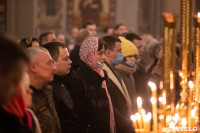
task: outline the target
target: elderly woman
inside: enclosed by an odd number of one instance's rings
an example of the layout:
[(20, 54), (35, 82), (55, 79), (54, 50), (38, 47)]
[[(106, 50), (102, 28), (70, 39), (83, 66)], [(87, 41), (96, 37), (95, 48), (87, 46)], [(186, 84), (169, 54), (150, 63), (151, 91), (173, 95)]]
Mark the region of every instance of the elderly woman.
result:
[[(115, 126), (113, 110), (111, 99), (107, 89), (104, 72), (101, 68), (103, 65), (105, 57), (104, 53), (105, 51), (105, 44), (103, 40), (97, 37), (88, 37), (88, 38), (84, 40), (80, 48), (80, 53), (79, 53), (81, 61), (80, 62), (80, 66), (78, 70), (77, 69), (77, 74), (83, 81), (84, 86), (84, 90), (82, 90), (83, 94), (83, 99), (82, 104), (84, 101), (84, 105), (82, 109), (79, 108), (78, 110), (84, 110), (84, 114), (82, 111), (83, 116), (78, 115), (80, 118), (83, 125), (81, 126), (85, 129), (84, 132), (93, 133), (115, 133)], [(74, 102), (76, 108), (77, 104), (80, 108), (80, 101), (78, 102)]]

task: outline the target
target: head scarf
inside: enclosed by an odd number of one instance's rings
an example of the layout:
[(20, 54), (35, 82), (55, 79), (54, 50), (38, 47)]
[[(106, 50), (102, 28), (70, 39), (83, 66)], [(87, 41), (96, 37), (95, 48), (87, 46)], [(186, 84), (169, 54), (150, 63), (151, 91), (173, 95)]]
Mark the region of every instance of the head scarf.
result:
[[(84, 61), (89, 67), (95, 71), (102, 77), (104, 77), (104, 73), (102, 69), (97, 66), (97, 63), (96, 54), (98, 51), (98, 37), (90, 37), (84, 40), (82, 45), (81, 45), (79, 54), (82, 61)], [(111, 133), (115, 133), (116, 132), (115, 127), (114, 115), (112, 103), (110, 95), (109, 95), (105, 79), (102, 83), (102, 88), (106, 88), (105, 89), (107, 96), (109, 104), (110, 116), (110, 131)]]
[(25, 109), (24, 101), (22, 96), (21, 87), (19, 84), (17, 88), (19, 93), (19, 94), (15, 96), (12, 97), (9, 101), (2, 105), (2, 108), (7, 112), (10, 114), (17, 116), (21, 121), (26, 115), (27, 119), (27, 120), (25, 124), (29, 127), (31, 128), (32, 126), (32, 118), (30, 114), (31, 113), (28, 113)]
[(99, 69), (96, 63), (97, 62), (96, 58), (96, 54), (98, 50), (98, 37), (90, 37), (86, 39), (85, 39), (82, 44), (80, 48), (80, 52), (79, 53), (81, 60), (85, 62), (90, 68), (97, 72), (98, 68)]

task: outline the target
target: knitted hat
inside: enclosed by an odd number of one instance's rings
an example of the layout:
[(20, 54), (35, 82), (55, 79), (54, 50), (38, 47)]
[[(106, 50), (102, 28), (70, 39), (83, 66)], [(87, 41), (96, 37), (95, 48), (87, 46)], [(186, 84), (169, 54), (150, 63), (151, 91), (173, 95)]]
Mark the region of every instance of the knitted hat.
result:
[(136, 47), (132, 42), (121, 36), (118, 38), (121, 40), (122, 52), (122, 53), (124, 57), (134, 55), (138, 55), (138, 51)]

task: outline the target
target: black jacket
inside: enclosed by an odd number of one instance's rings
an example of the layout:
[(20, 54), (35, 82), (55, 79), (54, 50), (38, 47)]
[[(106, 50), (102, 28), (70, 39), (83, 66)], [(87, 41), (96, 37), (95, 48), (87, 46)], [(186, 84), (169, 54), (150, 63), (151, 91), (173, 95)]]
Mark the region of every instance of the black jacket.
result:
[[(80, 107), (76, 109), (78, 110), (82, 110), (81, 114), (78, 115), (80, 116), (82, 123), (80, 124), (84, 125), (86, 132), (91, 133), (109, 133), (110, 131), (110, 119), (109, 104), (106, 93), (105, 88), (102, 88), (102, 81), (106, 78), (102, 78), (98, 73), (93, 70), (86, 64), (82, 61), (80, 61), (80, 66), (76, 71), (76, 75), (81, 79), (83, 83), (83, 87), (80, 88), (79, 93), (80, 91), (79, 95), (83, 101), (79, 101), (75, 100), (74, 105)], [(75, 96), (75, 95), (77, 94), (71, 94)]]
[(0, 107), (0, 133), (33, 133), (32, 129), (31, 129), (27, 126), (24, 124), (23, 125), (23, 121), (19, 121), (21, 120), (16, 116), (8, 113)]
[(54, 78), (53, 82), (49, 83), (52, 85), (53, 91), (53, 96), (55, 104), (55, 106), (60, 122), (62, 130), (63, 133), (80, 133), (80, 130), (78, 122), (78, 118), (75, 112), (73, 102), (71, 97), (67, 89), (67, 86), (64, 85), (63, 82), (65, 79), (65, 75), (64, 77), (55, 75)]

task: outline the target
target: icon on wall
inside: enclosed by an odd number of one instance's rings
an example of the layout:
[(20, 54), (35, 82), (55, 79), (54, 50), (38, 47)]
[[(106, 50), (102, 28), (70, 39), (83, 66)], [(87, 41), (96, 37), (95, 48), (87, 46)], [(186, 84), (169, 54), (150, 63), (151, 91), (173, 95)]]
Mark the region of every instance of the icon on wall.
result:
[(115, 0), (68, 0), (67, 5), (67, 28), (69, 28), (69, 29), (74, 26), (78, 26), (81, 27), (85, 21), (92, 21), (96, 23), (99, 28), (102, 29), (107, 26), (110, 25), (114, 25), (115, 19)]

